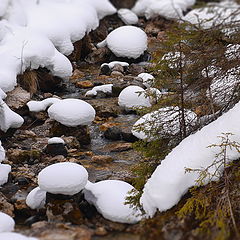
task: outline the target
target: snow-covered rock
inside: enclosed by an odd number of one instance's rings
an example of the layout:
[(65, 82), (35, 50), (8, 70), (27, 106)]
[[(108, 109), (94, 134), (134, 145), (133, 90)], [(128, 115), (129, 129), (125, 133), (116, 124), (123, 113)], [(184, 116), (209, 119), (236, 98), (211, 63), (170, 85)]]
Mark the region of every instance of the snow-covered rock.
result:
[(152, 75), (148, 73), (142, 73), (137, 76), (137, 77), (141, 78), (143, 82), (143, 85), (147, 87), (148, 88), (152, 86), (153, 85), (153, 81), (154, 79), (153, 75)]
[(58, 137), (53, 137), (48, 140), (48, 144), (65, 144), (65, 142), (62, 138)]
[(140, 16), (144, 16), (148, 19), (153, 18), (157, 16), (161, 16), (166, 18), (167, 19), (178, 19), (182, 17), (183, 16), (183, 12), (187, 10), (187, 8), (188, 8), (195, 4), (195, 0), (171, 0), (173, 1), (167, 0), (160, 0), (162, 1), (156, 0), (138, 0), (132, 9), (133, 12)]
[(27, 196), (26, 201), (26, 205), (30, 207), (32, 209), (40, 209), (44, 207), (46, 202), (46, 191), (42, 190), (38, 187), (35, 187)]
[(87, 183), (88, 177), (88, 173), (84, 167), (78, 164), (69, 162), (65, 162), (61, 163), (57, 163), (49, 166), (45, 168), (39, 173), (38, 178), (38, 183), (41, 190), (55, 194), (73, 195), (79, 192), (84, 188)]
[(108, 93), (111, 94), (112, 92), (112, 88), (113, 84), (104, 84), (106, 85), (97, 86), (93, 88), (93, 89), (86, 92), (85, 96), (96, 96), (98, 92)]
[(17, 128), (21, 127), (24, 121), (24, 120), (21, 116), (10, 109), (5, 102), (1, 99), (0, 100), (0, 129), (4, 132), (8, 132), (6, 131), (10, 128)]
[(125, 62), (117, 61), (113, 61), (109, 63), (103, 63), (101, 66), (101, 68), (106, 65), (111, 69), (116, 65), (118, 64), (122, 66), (123, 67), (128, 67), (129, 65), (129, 63)]
[(109, 34), (105, 40), (98, 45), (98, 47), (102, 47), (106, 46), (118, 57), (134, 58), (135, 59), (139, 57), (143, 54), (146, 49), (147, 51), (147, 36), (145, 32), (139, 28), (138, 27), (130, 26), (123, 26), (114, 30)]
[(11, 171), (11, 166), (8, 164), (0, 164), (0, 186), (4, 184), (8, 181), (8, 176)]
[(64, 99), (50, 106), (48, 110), (49, 117), (66, 126), (73, 127), (81, 125), (87, 125), (91, 124), (95, 117), (95, 111), (93, 107), (85, 101), (77, 99)]
[[(141, 202), (145, 211), (149, 216), (153, 216), (157, 209), (160, 211), (164, 211), (174, 206), (188, 190), (192, 186), (196, 185), (196, 181), (199, 177), (199, 173), (195, 171), (188, 173), (185, 172), (185, 168), (198, 169), (204, 169), (210, 166), (216, 158), (216, 155), (221, 151), (220, 147), (208, 147), (213, 144), (220, 145), (222, 140), (219, 136), (222, 136), (223, 133), (229, 133), (234, 134), (229, 136), (229, 141), (240, 143), (240, 137), (239, 118), (240, 110), (240, 103), (237, 103), (233, 108), (213, 122), (203, 128), (199, 131), (187, 137), (176, 147), (170, 152), (157, 168), (145, 185), (143, 194), (141, 198)], [(226, 158), (227, 163), (237, 159), (240, 157), (240, 153), (234, 148), (227, 147)], [(220, 174), (224, 168), (218, 164), (216, 164), (209, 169), (208, 168), (210, 174), (214, 174), (217, 169)], [(217, 180), (216, 174), (211, 180)], [(206, 179), (205, 183), (207, 183), (209, 179)]]
[(5, 151), (3, 147), (2, 148), (2, 144), (0, 140), (0, 164), (5, 158)]
[[(133, 135), (140, 139), (145, 139), (152, 140), (158, 137), (169, 136), (176, 135), (180, 130), (180, 119), (179, 117), (180, 111), (178, 107), (166, 107), (164, 108), (160, 108), (159, 110), (146, 114), (143, 116), (133, 125), (132, 132)], [(190, 126), (194, 125), (195, 122), (196, 124), (197, 116), (195, 113), (191, 111), (186, 109), (185, 112), (185, 119), (188, 131)], [(154, 136), (153, 134), (154, 130), (158, 132), (158, 136)]]
[(127, 25), (133, 25), (138, 23), (138, 17), (134, 12), (129, 9), (124, 8), (120, 8), (122, 9), (119, 9), (117, 13), (118, 13), (119, 18)]
[(134, 188), (129, 184), (125, 182), (117, 180), (106, 180), (95, 183), (88, 182), (84, 190), (84, 194), (85, 198), (89, 203), (94, 205), (97, 208), (98, 212), (102, 214), (104, 218), (108, 219), (115, 222), (127, 223), (132, 224), (136, 223), (142, 219), (142, 215), (139, 210), (135, 210), (128, 205), (125, 204), (126, 198)]
[(126, 110), (130, 110), (134, 108), (145, 107), (151, 107), (150, 98), (145, 95), (146, 93), (144, 89), (138, 86), (129, 86), (125, 88), (124, 88), (119, 95), (118, 100), (118, 104)]
[(54, 98), (48, 98), (41, 101), (29, 101), (27, 104), (27, 105), (29, 109), (29, 111), (33, 112), (37, 112), (44, 111), (50, 106), (55, 103), (59, 102), (61, 100), (57, 98), (52, 97)]
[(18, 233), (8, 232), (3, 232), (5, 233), (0, 233), (0, 239), (5, 240), (38, 240), (37, 238), (29, 237), (27, 237), (23, 235)]
[(13, 218), (6, 214), (2, 212), (0, 212), (0, 233), (3, 232), (9, 232), (13, 231), (15, 226), (15, 222)]

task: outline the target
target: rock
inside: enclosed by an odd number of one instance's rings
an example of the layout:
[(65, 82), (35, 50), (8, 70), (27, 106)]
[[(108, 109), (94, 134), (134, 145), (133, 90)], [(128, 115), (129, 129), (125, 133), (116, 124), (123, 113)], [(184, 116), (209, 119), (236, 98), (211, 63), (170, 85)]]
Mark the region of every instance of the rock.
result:
[(123, 77), (124, 75), (120, 72), (116, 71), (112, 71), (111, 73), (111, 77)]
[(106, 75), (110, 76), (112, 70), (111, 69), (109, 66), (104, 64), (104, 65), (101, 66), (100, 71), (101, 76), (102, 75)]
[(100, 236), (106, 236), (108, 232), (107, 231), (104, 227), (98, 227), (95, 231), (95, 233), (94, 231), (95, 235)]
[(68, 137), (63, 137), (63, 141), (64, 140), (66, 144), (69, 149), (78, 149), (80, 148), (80, 144), (76, 137), (70, 136)]
[(135, 64), (131, 64), (128, 69), (128, 73), (132, 74), (133, 75), (139, 75), (140, 73), (144, 73), (145, 71), (145, 70), (142, 66)]
[(111, 156), (107, 155), (100, 155), (96, 156), (93, 156), (91, 160), (92, 160), (92, 162), (99, 164), (103, 164), (110, 163), (114, 160), (113, 159)]
[(116, 144), (110, 144), (105, 147), (104, 146), (104, 150), (106, 150), (112, 152), (119, 152), (131, 150), (133, 148), (131, 143), (118, 143)]
[(63, 155), (65, 157), (67, 157), (67, 153), (68, 153), (66, 148), (65, 145), (66, 144), (60, 143), (55, 143), (51, 144), (48, 144), (45, 150), (46, 153), (52, 156)]
[(123, 84), (113, 84), (112, 89), (112, 94), (114, 97), (118, 97), (121, 91), (128, 86), (129, 86), (129, 85), (125, 83)]
[(121, 132), (119, 128), (114, 126), (109, 128), (104, 132), (104, 136), (106, 139), (113, 140), (121, 140)]
[(111, 53), (109, 49), (105, 47), (104, 48), (100, 48), (94, 51), (88, 55), (85, 59), (86, 62), (92, 64), (102, 63), (107, 62)]
[[(19, 112), (17, 113), (22, 114), (27, 111), (26, 106), (25, 107), (26, 103), (30, 100), (30, 93), (25, 90), (19, 86), (10, 92), (8, 92), (7, 97), (5, 100), (6, 104), (13, 110)], [(26, 109), (23, 109), (24, 108)]]
[(12, 148), (8, 149), (7, 154), (9, 161), (12, 161), (13, 163), (20, 164), (24, 163), (33, 164), (35, 160), (41, 161), (42, 152), (40, 150), (36, 149), (29, 150), (15, 149), (10, 149)]
[(122, 73), (124, 73), (124, 67), (120, 64), (115, 64), (113, 68), (112, 67), (112, 71), (116, 71)]
[(136, 1), (137, 0), (110, 0), (115, 7), (119, 9), (120, 8), (129, 8), (129, 9), (133, 7)]
[(87, 126), (69, 127), (65, 126), (60, 123), (54, 121), (50, 130), (50, 135), (54, 137), (54, 136), (61, 137), (62, 135), (67, 136), (72, 136), (76, 138), (78, 142), (82, 145), (87, 145), (91, 142), (89, 130)]
[(0, 192), (0, 207), (1, 211), (9, 215), (10, 216), (14, 217), (14, 206), (10, 203), (8, 202), (6, 197), (3, 195), (4, 194)]
[(133, 135), (130, 129), (121, 129), (121, 139), (127, 142), (131, 142), (132, 143), (138, 141), (138, 138)]
[(88, 80), (86, 81), (80, 81), (76, 82), (75, 86), (76, 84), (76, 87), (83, 88), (92, 88), (94, 86), (92, 82)]
[(70, 81), (73, 82), (74, 82), (74, 80), (80, 79), (84, 77), (85, 76), (84, 72), (80, 71), (79, 69), (75, 69), (73, 72), (72, 76), (70, 77)]

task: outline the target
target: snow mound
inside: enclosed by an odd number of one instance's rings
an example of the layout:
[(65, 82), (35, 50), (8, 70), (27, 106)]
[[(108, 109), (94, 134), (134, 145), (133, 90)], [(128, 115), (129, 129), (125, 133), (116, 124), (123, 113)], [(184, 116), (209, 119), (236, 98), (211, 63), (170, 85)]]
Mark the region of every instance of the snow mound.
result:
[(11, 166), (7, 164), (0, 164), (0, 186), (6, 183), (7, 183), (8, 179), (8, 176), (11, 171)]
[[(187, 137), (176, 147), (170, 152), (157, 168), (145, 185), (143, 194), (141, 198), (141, 203), (144, 209), (149, 216), (153, 216), (157, 209), (160, 211), (164, 211), (174, 206), (187, 191), (191, 187), (195, 185), (200, 173), (195, 172), (185, 173), (185, 168), (198, 169), (204, 169), (212, 164), (216, 156), (221, 151), (220, 147), (208, 147), (213, 144), (221, 144), (221, 137), (223, 133), (231, 133), (235, 135), (229, 136), (230, 141), (240, 142), (240, 132), (239, 125), (240, 103), (237, 103), (233, 108), (213, 122), (203, 128), (199, 131)], [(228, 163), (239, 158), (240, 154), (236, 149), (227, 147), (226, 158)], [(215, 165), (209, 169), (210, 173), (213, 174), (219, 166)], [(211, 180), (217, 180), (216, 177)], [(219, 171), (223, 170), (222, 166)]]
[(86, 92), (85, 96), (96, 96), (98, 92), (108, 93), (111, 94), (112, 92), (112, 88), (113, 84), (105, 84), (103, 85), (94, 87), (93, 89)]
[(151, 107), (150, 98), (145, 96), (145, 92), (146, 93), (144, 89), (138, 86), (129, 86), (124, 89), (123, 89), (119, 95), (118, 100), (118, 104), (126, 110), (130, 110), (134, 108), (143, 107)]
[(45, 99), (41, 101), (29, 101), (27, 104), (27, 105), (29, 109), (29, 111), (33, 112), (37, 112), (44, 111), (50, 106), (55, 103), (59, 102), (61, 100), (57, 98), (48, 98), (46, 99)]
[(138, 17), (134, 12), (129, 9), (124, 8), (120, 8), (122, 9), (119, 9), (117, 13), (118, 13), (119, 18), (127, 25), (134, 25), (138, 23)]
[(0, 233), (3, 232), (10, 232), (14, 230), (15, 222), (13, 219), (13, 218), (6, 214), (2, 212), (0, 212)]
[(65, 99), (60, 101), (59, 101), (49, 107), (48, 112), (50, 118), (55, 120), (66, 126), (73, 127), (75, 127), (81, 125), (87, 125), (91, 124), (95, 117), (95, 111), (93, 107), (85, 101), (77, 99)]
[(101, 66), (101, 68), (106, 65), (111, 69), (116, 65), (118, 64), (122, 66), (123, 67), (128, 67), (129, 65), (129, 63), (125, 62), (117, 61), (113, 61), (109, 63), (103, 63)]
[(27, 237), (21, 234), (17, 233), (11, 233), (7, 232), (5, 233), (0, 233), (0, 239), (5, 240), (38, 240), (37, 238), (29, 237)]
[(103, 216), (105, 218), (115, 222), (134, 224), (141, 220), (142, 218), (141, 212), (139, 210), (135, 210), (128, 205), (125, 205), (126, 197), (129, 196), (129, 192), (134, 189), (131, 185), (125, 182), (117, 180), (106, 180), (95, 183), (88, 182), (84, 190), (84, 194), (85, 198), (89, 203), (94, 205), (97, 209)]
[(44, 207), (46, 202), (46, 191), (42, 190), (38, 187), (35, 187), (27, 196), (26, 201), (26, 205), (30, 207), (32, 209), (40, 209)]
[(100, 45), (101, 46), (107, 45), (108, 48), (118, 57), (134, 58), (135, 59), (141, 56), (147, 48), (147, 36), (145, 32), (139, 28), (132, 26), (122, 26), (112, 31), (107, 37)]
[(156, 0), (138, 0), (132, 9), (133, 12), (140, 16), (144, 16), (148, 19), (153, 18), (157, 16), (161, 16), (167, 19), (178, 19), (182, 17), (183, 16), (183, 12), (195, 4), (195, 0), (171, 0), (173, 1), (167, 0), (160, 0), (162, 1)]
[(5, 158), (5, 151), (3, 147), (2, 148), (2, 144), (0, 140), (0, 164)]
[[(171, 136), (175, 135), (179, 132), (180, 128), (180, 121), (179, 117), (180, 111), (178, 107), (167, 107), (163, 108), (160, 108), (159, 110), (146, 114), (139, 119), (133, 126), (132, 130), (132, 134), (138, 138), (143, 140), (145, 139), (152, 140), (156, 138), (156, 137)], [(187, 127), (188, 131), (190, 126), (195, 124), (197, 119), (197, 115), (193, 112), (189, 110), (185, 110), (185, 119)], [(159, 129), (156, 131), (158, 132), (158, 136), (152, 136), (152, 131), (157, 130), (155, 129)]]
[(38, 182), (40, 189), (50, 193), (55, 194), (73, 195), (79, 192), (84, 188), (87, 183), (88, 177), (88, 173), (84, 167), (78, 164), (69, 162), (64, 162), (62, 163), (57, 163), (49, 166), (45, 168), (39, 173), (38, 178)]
[(143, 85), (148, 88), (149, 88), (153, 85), (153, 81), (154, 79), (153, 75), (152, 75), (148, 73), (142, 73), (137, 76), (137, 77), (141, 78), (143, 82)]
[(54, 138), (50, 138), (48, 141), (48, 144), (61, 144), (59, 143), (64, 144), (65, 144), (64, 140), (62, 138), (58, 137), (52, 137)]
[(5, 102), (1, 99), (0, 100), (0, 129), (4, 132), (8, 132), (6, 131), (10, 128), (17, 128), (21, 127), (24, 121), (24, 120), (21, 116), (10, 109)]

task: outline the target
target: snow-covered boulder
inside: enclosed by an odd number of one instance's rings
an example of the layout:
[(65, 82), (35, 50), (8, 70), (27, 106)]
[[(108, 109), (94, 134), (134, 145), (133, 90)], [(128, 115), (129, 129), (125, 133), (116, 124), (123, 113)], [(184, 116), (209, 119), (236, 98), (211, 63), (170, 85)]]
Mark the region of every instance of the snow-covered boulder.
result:
[(144, 89), (138, 86), (127, 86), (129, 87), (124, 88), (119, 95), (118, 100), (118, 104), (126, 110), (130, 110), (134, 108), (145, 107), (151, 107), (150, 98), (145, 95), (146, 93)]
[(46, 191), (42, 190), (38, 187), (35, 187), (27, 196), (26, 201), (26, 205), (30, 207), (32, 209), (38, 209), (43, 208), (46, 202)]
[(134, 12), (129, 9), (124, 8), (120, 8), (122, 9), (119, 9), (117, 13), (118, 13), (119, 18), (127, 25), (134, 25), (138, 23), (138, 17)]
[(2, 212), (0, 212), (0, 233), (5, 232), (9, 232), (13, 231), (15, 226), (15, 222), (13, 218), (6, 214)]
[(5, 151), (3, 147), (2, 148), (2, 144), (0, 140), (0, 164), (5, 158)]
[(134, 58), (135, 59), (141, 56), (147, 48), (147, 36), (145, 32), (139, 28), (138, 27), (130, 26), (122, 26), (112, 31), (103, 42), (99, 43), (98, 47), (102, 47), (106, 46), (118, 57)]
[(48, 110), (49, 117), (66, 126), (73, 127), (75, 127), (81, 125), (87, 125), (91, 124), (95, 117), (95, 111), (93, 107), (85, 101), (77, 99), (64, 99), (50, 106)]
[[(189, 173), (185, 173), (185, 168), (198, 169), (205, 169), (211, 165), (216, 159), (216, 155), (221, 151), (220, 147), (208, 147), (214, 144), (219, 145), (222, 140), (220, 136), (224, 133), (230, 133), (234, 135), (228, 135), (229, 141), (240, 143), (240, 137), (239, 118), (240, 110), (240, 103), (237, 103), (233, 108), (213, 122), (203, 128), (194, 134), (191, 135), (186, 138), (176, 147), (171, 151), (156, 169), (149, 180), (145, 183), (143, 194), (140, 200), (144, 209), (149, 216), (153, 216), (157, 209), (160, 211), (164, 211), (174, 206), (188, 190), (192, 186), (196, 185), (196, 181), (199, 176), (199, 172), (193, 171)], [(227, 147), (226, 156), (226, 164), (240, 157), (240, 153), (233, 147)], [(210, 180), (217, 180), (219, 175), (223, 170), (223, 166), (218, 163), (208, 169), (209, 173), (211, 174), (218, 173)], [(206, 184), (210, 179), (205, 179)]]
[(10, 109), (5, 102), (1, 99), (0, 100), (0, 129), (4, 132), (8, 132), (6, 131), (10, 128), (17, 128), (21, 127), (24, 121), (24, 120), (21, 116)]
[(54, 194), (74, 195), (75, 194), (79, 192), (84, 188), (87, 183), (88, 177), (88, 173), (84, 167), (78, 164), (69, 162), (64, 162), (62, 163), (57, 163), (49, 166), (45, 168), (39, 173), (38, 178), (38, 183), (41, 190)]
[(111, 94), (112, 92), (112, 88), (113, 84), (105, 84), (103, 85), (94, 87), (93, 89), (86, 92), (85, 96), (96, 96), (98, 92), (108, 93)]
[(38, 240), (37, 238), (31, 237), (27, 237), (23, 235), (18, 233), (8, 232), (3, 232), (5, 233), (0, 233), (0, 239), (5, 240)]
[(142, 84), (148, 88), (152, 86), (153, 85), (153, 81), (154, 79), (153, 75), (152, 75), (148, 73), (140, 73), (137, 77), (141, 78), (143, 82), (144, 83)]
[(27, 105), (29, 109), (29, 111), (33, 112), (37, 112), (44, 111), (50, 106), (55, 103), (56, 103), (61, 100), (57, 98), (52, 97), (54, 98), (48, 98), (41, 101), (29, 101), (27, 104)]
[(95, 183), (88, 182), (84, 190), (84, 194), (85, 198), (89, 203), (94, 205), (97, 208), (98, 212), (102, 214), (104, 218), (108, 219), (115, 222), (127, 223), (132, 224), (136, 223), (142, 219), (142, 215), (140, 211), (136, 210), (125, 204), (126, 198), (134, 188), (129, 184), (125, 182), (117, 180), (106, 180)]
[(8, 164), (0, 164), (0, 186), (4, 184), (8, 181), (8, 176), (11, 171), (11, 166)]
[(48, 140), (48, 144), (65, 144), (65, 142), (62, 138), (58, 137), (53, 137)]
[[(138, 138), (143, 140), (145, 139), (152, 140), (158, 137), (160, 138), (164, 136), (172, 136), (177, 134), (180, 130), (180, 120), (179, 116), (180, 114), (179, 110), (180, 111), (178, 107), (166, 107), (164, 108), (160, 108), (159, 110), (146, 114), (139, 119), (133, 126), (132, 130), (132, 134)], [(193, 112), (189, 110), (186, 109), (184, 113), (185, 115), (185, 120), (187, 128), (188, 131), (189, 127), (194, 125), (195, 124), (197, 119), (197, 115)], [(158, 131), (158, 136), (152, 136), (154, 132)]]
[(140, 16), (144, 16), (148, 19), (153, 18), (157, 16), (161, 16), (166, 18), (167, 19), (178, 19), (182, 17), (183, 16), (183, 12), (187, 10), (187, 8), (188, 8), (195, 4), (195, 0), (171, 0), (173, 1), (165, 0), (160, 1), (158, 0), (138, 0), (132, 9), (133, 12)]
[(101, 66), (101, 68), (106, 65), (111, 69), (115, 67), (114, 66), (118, 64), (122, 66), (123, 67), (128, 67), (129, 65), (129, 63), (125, 62), (117, 61), (113, 61), (109, 63), (103, 63)]

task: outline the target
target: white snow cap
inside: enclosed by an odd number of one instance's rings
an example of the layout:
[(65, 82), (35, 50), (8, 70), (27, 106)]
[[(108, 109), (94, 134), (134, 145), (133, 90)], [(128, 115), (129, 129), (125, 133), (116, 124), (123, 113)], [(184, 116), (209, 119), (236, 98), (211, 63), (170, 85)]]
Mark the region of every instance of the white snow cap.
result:
[(44, 207), (46, 202), (46, 191), (42, 190), (38, 187), (35, 187), (27, 196), (26, 201), (26, 205), (30, 207), (32, 209), (40, 209)]
[(112, 88), (113, 84), (104, 84), (106, 85), (97, 86), (93, 88), (93, 89), (86, 92), (85, 96), (96, 96), (98, 92), (109, 93), (111, 94), (112, 92)]
[(48, 140), (48, 144), (61, 144), (59, 143), (64, 144), (65, 144), (65, 142), (62, 138), (58, 137), (53, 137)]
[(0, 164), (5, 158), (5, 150), (2, 146), (1, 140), (0, 142)]
[(57, 163), (49, 166), (45, 168), (39, 173), (38, 178), (38, 182), (40, 189), (49, 192), (53, 194), (73, 195), (79, 192), (84, 188), (87, 183), (88, 177), (88, 173), (84, 167), (78, 164), (69, 162), (64, 162), (62, 163)]
[(145, 96), (146, 91), (142, 88), (138, 86), (128, 86), (122, 90), (118, 98), (118, 104), (126, 110), (131, 110), (132, 108), (143, 107), (151, 107), (150, 98)]
[(138, 17), (134, 12), (129, 9), (124, 8), (120, 8), (122, 9), (119, 9), (117, 13), (118, 13), (119, 18), (127, 25), (133, 25), (138, 23)]
[(105, 180), (96, 183), (92, 183), (88, 181), (87, 185), (85, 186), (84, 193), (85, 198), (89, 203), (94, 205), (97, 209), (103, 216), (105, 218), (115, 222), (126, 223), (132, 224), (136, 223), (142, 219), (142, 215), (140, 210), (135, 210), (128, 205), (125, 205), (126, 197), (130, 194), (129, 192), (134, 189), (133, 186), (123, 181), (115, 180)]
[(0, 239), (5, 240), (38, 240), (37, 238), (29, 237), (27, 237), (23, 235), (18, 233), (8, 232), (3, 232), (5, 233), (0, 233)]
[(8, 176), (11, 171), (11, 166), (7, 164), (0, 164), (0, 186), (4, 184), (8, 181)]
[[(230, 141), (240, 143), (240, 130), (239, 125), (240, 103), (237, 103), (233, 108), (213, 122), (203, 128), (199, 131), (187, 137), (176, 147), (170, 152), (157, 168), (145, 185), (143, 194), (141, 198), (141, 203), (144, 209), (149, 216), (153, 216), (157, 209), (160, 211), (164, 211), (174, 206), (187, 191), (191, 187), (195, 185), (199, 175), (197, 172), (185, 173), (185, 168), (198, 169), (204, 169), (212, 164), (216, 156), (221, 151), (220, 147), (208, 147), (213, 144), (221, 144), (221, 137), (223, 133), (230, 133), (235, 134), (229, 136)], [(239, 158), (240, 154), (236, 149), (227, 147), (226, 158), (227, 162), (235, 160)], [(218, 164), (209, 169), (209, 173), (213, 174), (219, 166)], [(216, 177), (211, 180), (217, 180)], [(219, 171), (223, 170), (222, 166)]]
[(27, 104), (27, 105), (29, 109), (29, 111), (33, 112), (37, 112), (44, 111), (50, 106), (55, 103), (56, 103), (61, 100), (57, 98), (49, 98), (45, 99), (41, 101), (29, 101)]
[(147, 36), (145, 32), (139, 28), (138, 27), (130, 26), (122, 26), (112, 31), (103, 42), (100, 43), (100, 47), (107, 45), (108, 48), (118, 57), (134, 58), (135, 59), (139, 57), (143, 54), (146, 49), (147, 51)]
[(101, 65), (101, 69), (104, 65), (106, 65), (111, 69), (116, 65), (118, 64), (122, 66), (123, 67), (128, 67), (129, 65), (129, 63), (120, 61), (113, 61), (109, 63), (104, 63)]
[(166, 18), (167, 19), (178, 19), (182, 17), (183, 15), (183, 11), (186, 11), (187, 9), (195, 4), (195, 0), (175, 0), (169, 1), (171, 0), (160, 0), (162, 1), (156, 0), (138, 0), (132, 9), (133, 12), (140, 16), (144, 16), (148, 19), (158, 16), (161, 16)]
[(143, 81), (143, 85), (147, 87), (148, 88), (152, 86), (154, 77), (152, 77), (154, 76), (148, 73), (142, 73), (137, 76), (137, 77), (141, 78)]
[(93, 107), (85, 101), (77, 99), (65, 99), (55, 103), (55, 104), (49, 107), (48, 112), (50, 118), (55, 120), (66, 126), (73, 127), (81, 125), (87, 125), (91, 124), (95, 117), (95, 111)]
[[(160, 129), (158, 130), (159, 134), (159, 137), (177, 134), (180, 130), (180, 121), (179, 117), (180, 111), (178, 107), (166, 107), (164, 108), (160, 108), (159, 110), (146, 114), (143, 116), (133, 125), (132, 132), (133, 135), (140, 139), (145, 139), (152, 140), (157, 137), (151, 136), (151, 129)], [(195, 124), (197, 119), (197, 115), (193, 112), (189, 110), (185, 109), (185, 119), (187, 127), (187, 130), (189, 130), (189, 126), (191, 126)], [(136, 130), (140, 128), (144, 130)]]
[(14, 219), (10, 216), (2, 212), (0, 212), (0, 233), (3, 232), (10, 232), (14, 230), (15, 223)]
[(17, 128), (21, 127), (24, 121), (24, 120), (21, 116), (10, 109), (5, 102), (1, 99), (0, 100), (0, 129), (4, 132), (8, 132), (6, 131), (10, 128)]

